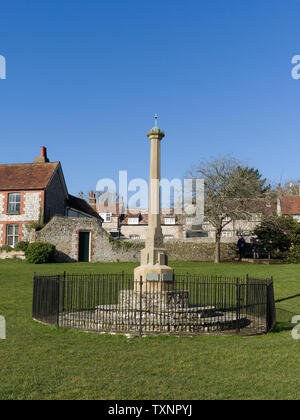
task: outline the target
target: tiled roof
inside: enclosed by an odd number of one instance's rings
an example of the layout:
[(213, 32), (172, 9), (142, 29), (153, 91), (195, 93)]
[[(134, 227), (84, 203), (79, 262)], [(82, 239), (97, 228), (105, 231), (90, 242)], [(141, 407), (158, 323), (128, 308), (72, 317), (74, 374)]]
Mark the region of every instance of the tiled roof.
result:
[(0, 165), (0, 190), (4, 191), (7, 190), (22, 190), (41, 189), (45, 189), (58, 166), (59, 162), (53, 163), (29, 164), (10, 164)]
[(95, 210), (84, 200), (74, 196), (70, 195), (69, 194), (66, 206), (74, 210), (76, 210), (89, 215), (98, 219), (103, 220)]
[(283, 196), (281, 202), (281, 210), (283, 215), (300, 215), (300, 196)]

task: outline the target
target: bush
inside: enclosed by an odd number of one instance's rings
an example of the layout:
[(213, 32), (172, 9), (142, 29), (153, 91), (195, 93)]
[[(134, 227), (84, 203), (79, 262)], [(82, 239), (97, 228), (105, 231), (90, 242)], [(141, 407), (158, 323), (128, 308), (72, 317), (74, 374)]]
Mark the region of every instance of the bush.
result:
[(0, 252), (12, 252), (14, 249), (8, 245), (3, 245), (5, 246), (0, 247)]
[(300, 245), (292, 245), (289, 250), (286, 254), (285, 257), (287, 262), (290, 263), (300, 263)]
[(20, 242), (19, 241), (15, 247), (16, 252), (17, 251), (21, 251), (25, 252), (27, 249), (29, 245), (29, 242), (23, 241)]
[(27, 224), (26, 227), (29, 232), (32, 229), (36, 231), (38, 231), (42, 230), (45, 226), (45, 224), (44, 223), (36, 222), (32, 222), (34, 223)]
[(48, 243), (44, 243), (36, 242), (28, 245), (28, 247), (25, 253), (26, 259), (29, 263), (34, 264), (40, 264), (53, 262), (56, 249), (55, 245)]

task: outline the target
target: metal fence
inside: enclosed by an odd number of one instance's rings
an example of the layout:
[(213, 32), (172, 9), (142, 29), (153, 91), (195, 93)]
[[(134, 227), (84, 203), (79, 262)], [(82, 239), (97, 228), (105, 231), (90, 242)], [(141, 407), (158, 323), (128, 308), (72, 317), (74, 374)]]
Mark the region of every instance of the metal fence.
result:
[(272, 279), (263, 280), (251, 278), (232, 278), (215, 276), (185, 275), (174, 275), (174, 283), (163, 283), (135, 281), (132, 274), (64, 274), (54, 276), (34, 276), (33, 299), (33, 319), (59, 327), (79, 329), (88, 331), (126, 333), (137, 335), (163, 333), (181, 335), (188, 335), (208, 333), (251, 334), (267, 332), (272, 328), (276, 321), (273, 283)]

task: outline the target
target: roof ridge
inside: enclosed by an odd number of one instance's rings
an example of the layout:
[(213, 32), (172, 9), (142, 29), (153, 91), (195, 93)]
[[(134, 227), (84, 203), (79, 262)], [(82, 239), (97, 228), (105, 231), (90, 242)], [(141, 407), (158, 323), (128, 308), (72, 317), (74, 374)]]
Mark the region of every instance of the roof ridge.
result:
[(0, 162), (0, 166), (15, 166), (34, 165), (36, 166), (47, 165), (59, 164), (60, 162), (61, 161), (56, 161), (54, 162), (37, 163), (17, 163), (1, 164)]

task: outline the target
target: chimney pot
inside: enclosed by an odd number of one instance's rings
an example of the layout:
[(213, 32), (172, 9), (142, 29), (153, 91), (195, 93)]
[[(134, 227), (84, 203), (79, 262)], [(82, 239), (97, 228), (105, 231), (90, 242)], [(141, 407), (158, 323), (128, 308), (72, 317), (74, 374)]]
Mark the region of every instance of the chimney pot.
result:
[(47, 148), (43, 146), (41, 148), (41, 156), (47, 158)]
[(47, 156), (47, 148), (43, 146), (41, 148), (41, 155), (39, 157), (35, 158), (34, 163), (48, 163), (49, 161), (48, 157)]

